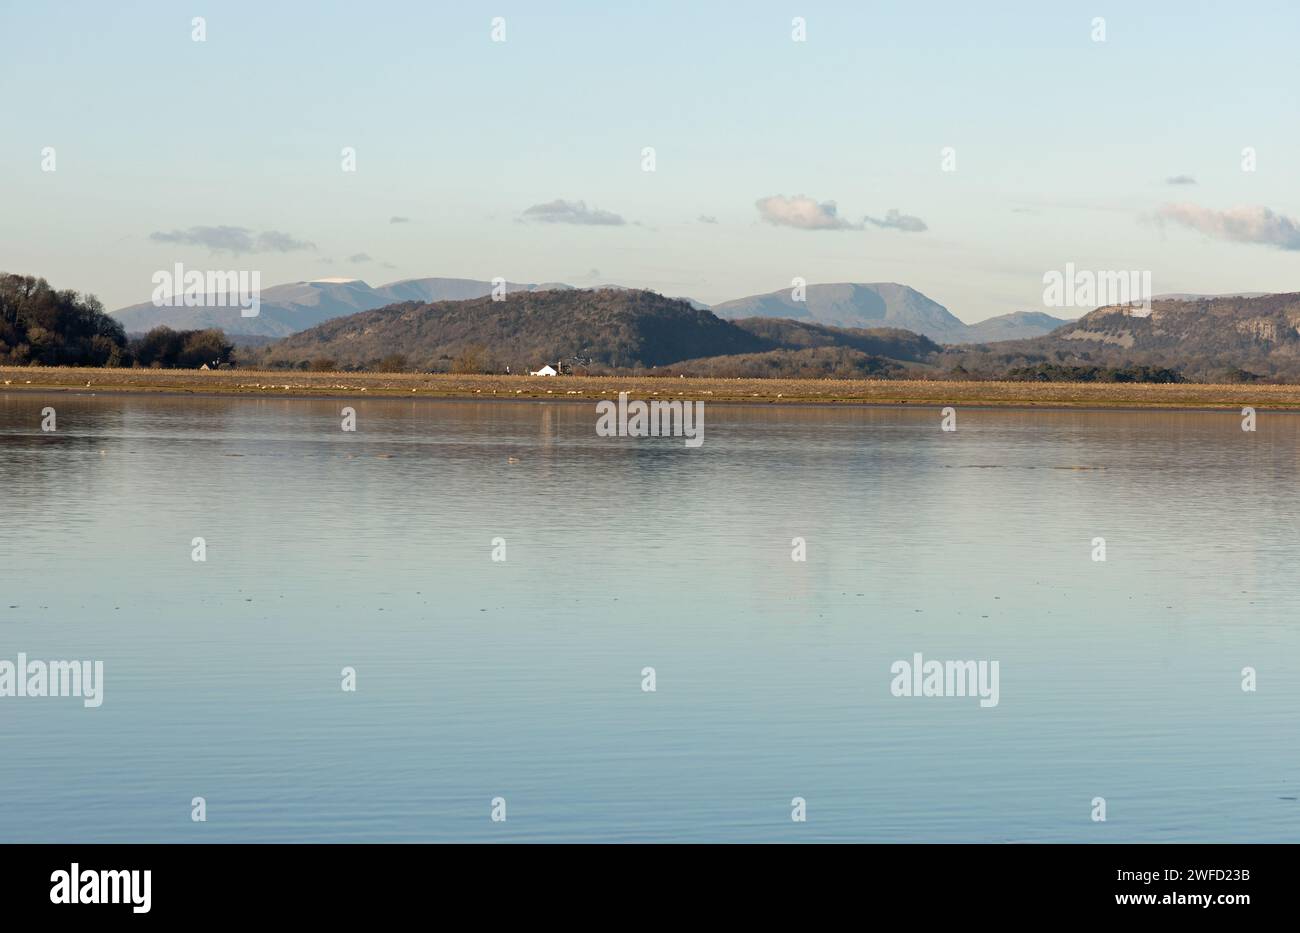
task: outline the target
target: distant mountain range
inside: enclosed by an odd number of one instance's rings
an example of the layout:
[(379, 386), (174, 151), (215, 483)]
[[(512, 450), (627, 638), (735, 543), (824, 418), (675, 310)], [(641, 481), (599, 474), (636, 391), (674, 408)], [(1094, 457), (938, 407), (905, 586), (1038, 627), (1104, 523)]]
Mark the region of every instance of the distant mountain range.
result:
[(807, 284), (801, 300), (796, 300), (793, 288), (727, 301), (713, 307), (714, 313), (726, 320), (755, 317), (782, 318), (843, 327), (889, 326), (903, 328), (942, 342), (951, 342), (965, 334), (966, 325), (939, 304), (907, 286), (890, 283), (872, 284)]
[[(400, 302), (415, 301), (424, 302), (473, 299), (489, 295), (493, 287), (490, 281), (437, 277), (399, 281), (375, 288), (358, 279), (330, 279), (285, 284), (262, 289), (259, 315), (243, 318), (239, 308), (217, 307), (158, 307), (149, 302), (129, 306), (112, 312), (129, 333), (142, 333), (162, 324), (178, 330), (220, 328), (232, 336), (243, 335), (278, 338), (302, 331), (328, 320)], [(562, 284), (521, 284), (507, 282), (507, 292), (572, 288)]]
[[(263, 326), (297, 329), (314, 320), (318, 322), (286, 337), (247, 335), (237, 357), (243, 365), (317, 369), (344, 368), (474, 372), (522, 371), (555, 362), (576, 372), (632, 372), (649, 369), (692, 375), (1029, 379), (1059, 381), (1300, 381), (1300, 293), (1164, 296), (1151, 299), (1149, 310), (1107, 305), (1069, 323), (1040, 312), (1018, 312), (967, 326), (920, 293), (898, 284), (809, 286), (803, 302), (793, 302), (785, 292), (754, 296), (709, 309), (696, 302), (615, 286), (584, 290), (565, 285), (508, 284), (504, 300), (493, 300), (489, 281), (420, 278), (373, 288), (358, 280), (330, 280), (279, 286), (263, 291)], [(238, 309), (180, 308), (187, 321), (151, 304), (124, 310), (112, 322), (90, 302), (82, 308), (73, 292), (57, 292), (35, 277), (0, 275), (0, 357), (21, 363), (103, 363), (109, 354), (125, 364), (145, 360), (150, 341), (127, 342), (120, 328), (124, 320), (138, 327), (164, 322), (179, 328), (225, 323), (205, 316), (217, 312), (237, 316)], [(161, 322), (145, 319), (145, 311), (169, 315)], [(882, 327), (842, 326), (861, 321), (891, 325)]]
[[(490, 295), (493, 285), (490, 281), (435, 277), (399, 281), (374, 288), (361, 280), (329, 279), (272, 286), (261, 291), (260, 314), (245, 319), (236, 307), (157, 307), (150, 302), (133, 305), (113, 312), (129, 333), (142, 333), (162, 324), (178, 329), (222, 328), (231, 337), (279, 338), (299, 332), (332, 319), (401, 302), (434, 302), (476, 299)], [(970, 343), (1027, 338), (1046, 334), (1067, 321), (1039, 312), (1014, 312), (968, 326), (941, 305), (907, 286), (892, 283), (846, 284), (807, 285), (805, 301), (794, 301), (789, 290), (727, 301), (711, 309), (720, 318), (731, 320), (753, 317), (783, 318), (837, 327), (860, 328), (891, 327), (905, 329), (943, 343)], [(507, 293), (577, 289), (564, 283), (506, 283)], [(696, 310), (710, 309), (708, 305), (690, 298), (682, 298)], [(623, 286), (607, 285), (600, 290), (619, 290)]]
[[(930, 338), (902, 328), (848, 328), (772, 315), (725, 320), (708, 311), (645, 290), (571, 290), (515, 291), (502, 302), (486, 298), (396, 305), (332, 320), (267, 347), (265, 363), (301, 367), (323, 358), (344, 366), (372, 366), (387, 354), (402, 352), (416, 369), (527, 369), (558, 360), (592, 371), (664, 367), (697, 375), (866, 376), (968, 374), (994, 378), (1108, 377), (1099, 374), (1125, 369), (1166, 370), (1199, 381), (1300, 377), (1300, 294), (1153, 300), (1150, 316), (1135, 315), (1125, 307), (1103, 307), (1033, 338), (940, 346)], [(1029, 315), (1030, 326), (1052, 326)]]
[(894, 327), (913, 331), (941, 343), (956, 344), (1027, 338), (1044, 335), (1069, 321), (1039, 312), (1014, 312), (970, 325), (963, 322), (941, 305), (910, 287), (894, 283), (843, 283), (806, 285), (803, 300), (795, 300), (793, 291), (789, 289), (729, 301), (712, 307), (714, 313), (725, 319), (756, 317), (785, 318), (843, 327)]

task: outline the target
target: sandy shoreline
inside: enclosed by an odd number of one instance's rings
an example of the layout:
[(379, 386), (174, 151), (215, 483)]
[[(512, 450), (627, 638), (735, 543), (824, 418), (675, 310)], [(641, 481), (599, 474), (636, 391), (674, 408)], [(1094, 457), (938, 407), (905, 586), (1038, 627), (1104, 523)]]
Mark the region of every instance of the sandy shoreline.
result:
[(232, 370), (218, 371), (36, 367), (0, 367), (0, 392), (45, 391), (151, 393), (187, 395), (310, 397), (424, 397), (428, 398), (582, 400), (616, 397), (621, 390), (636, 398), (687, 398), (726, 403), (885, 405), (1168, 409), (1191, 408), (1300, 410), (1300, 385), (1136, 384), (855, 380), (715, 379), (656, 377), (542, 377), (485, 375), (346, 373)]

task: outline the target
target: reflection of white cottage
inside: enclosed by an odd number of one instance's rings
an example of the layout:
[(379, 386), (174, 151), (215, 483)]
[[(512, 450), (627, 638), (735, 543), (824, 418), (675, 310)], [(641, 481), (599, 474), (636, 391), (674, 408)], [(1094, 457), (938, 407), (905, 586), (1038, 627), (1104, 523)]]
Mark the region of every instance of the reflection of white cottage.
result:
[(530, 375), (535, 376), (554, 376), (558, 375), (558, 370), (548, 364), (535, 371), (530, 371)]

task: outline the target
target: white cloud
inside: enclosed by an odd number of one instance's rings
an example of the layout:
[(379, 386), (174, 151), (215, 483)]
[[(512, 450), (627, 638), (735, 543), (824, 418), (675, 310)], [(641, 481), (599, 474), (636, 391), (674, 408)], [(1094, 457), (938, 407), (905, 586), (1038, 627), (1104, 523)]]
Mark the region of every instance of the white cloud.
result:
[(268, 252), (285, 252), (316, 249), (315, 244), (278, 231), (266, 231), (256, 235), (248, 228), (229, 226), (196, 226), (183, 230), (174, 230), (170, 232), (155, 231), (150, 236), (151, 241), (204, 247), (213, 252), (229, 252), (233, 254)]
[(906, 232), (921, 232), (927, 229), (925, 222), (917, 217), (900, 213), (897, 209), (890, 209), (883, 219), (866, 217), (859, 223), (854, 223), (839, 216), (835, 201), (818, 202), (814, 199), (803, 195), (788, 197), (781, 195), (774, 195), (757, 200), (756, 205), (762, 219), (771, 224), (809, 230), (862, 230), (868, 224), (887, 229), (894, 229)]
[(758, 199), (756, 205), (761, 218), (768, 223), (808, 230), (837, 229), (854, 229), (855, 225), (839, 217), (835, 201), (818, 202), (814, 199), (803, 195), (788, 197), (781, 195), (774, 195)]
[(1163, 205), (1155, 214), (1159, 220), (1184, 226), (1215, 238), (1234, 242), (1267, 245), (1286, 250), (1300, 250), (1300, 224), (1290, 218), (1262, 206), (1233, 208), (1221, 211), (1201, 207), (1188, 202)]

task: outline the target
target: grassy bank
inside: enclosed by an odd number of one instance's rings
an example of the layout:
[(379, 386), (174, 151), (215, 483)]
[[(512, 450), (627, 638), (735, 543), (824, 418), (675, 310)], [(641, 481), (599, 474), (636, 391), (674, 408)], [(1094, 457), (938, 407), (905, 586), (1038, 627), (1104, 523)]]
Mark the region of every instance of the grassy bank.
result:
[(320, 373), (234, 370), (218, 371), (33, 367), (25, 368), (0, 367), (0, 391), (138, 392), (199, 395), (420, 397), (486, 399), (600, 399), (626, 391), (634, 397), (687, 398), (719, 402), (775, 403), (966, 405), (1022, 407), (1175, 408), (1241, 408), (1300, 410), (1300, 385), (1223, 385), (845, 380), (719, 379), (566, 376), (556, 377), (382, 373)]

